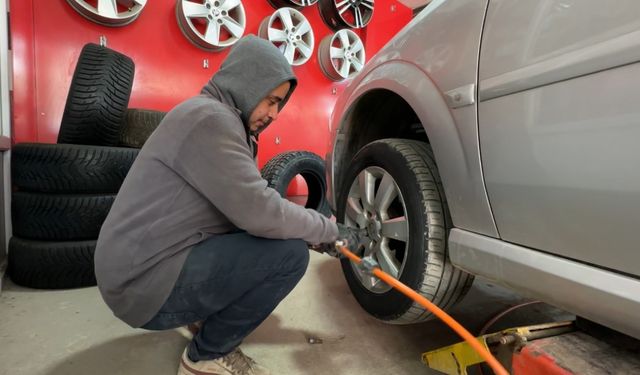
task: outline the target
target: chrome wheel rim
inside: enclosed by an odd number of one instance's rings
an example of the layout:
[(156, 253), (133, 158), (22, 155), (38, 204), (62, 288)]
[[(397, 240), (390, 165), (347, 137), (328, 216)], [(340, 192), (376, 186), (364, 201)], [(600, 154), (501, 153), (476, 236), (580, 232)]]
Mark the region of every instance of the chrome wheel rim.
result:
[(333, 0), (336, 9), (341, 20), (350, 27), (355, 28), (362, 28), (367, 26), (372, 17), (374, 9), (374, 0)]
[(246, 27), (246, 15), (241, 0), (178, 0), (176, 7), (176, 14), (180, 28), (185, 36), (195, 45), (205, 50), (214, 51), (222, 49), (230, 46), (237, 42), (243, 35)]
[(327, 77), (335, 81), (353, 78), (356, 75), (363, 69), (365, 62), (365, 51), (363, 43), (357, 34), (350, 30), (344, 29), (324, 38), (319, 47), (319, 60), (321, 68)]
[(259, 35), (263, 38), (267, 39), (279, 48), (289, 63), (295, 66), (304, 64), (309, 60), (312, 54), (314, 46), (314, 36), (311, 25), (304, 15), (295, 9), (287, 7), (283, 7), (275, 11), (271, 16), (264, 19), (259, 28)]
[[(395, 180), (390, 174), (380, 167), (368, 167), (360, 172), (352, 184), (347, 199), (345, 211), (345, 224), (351, 227), (366, 229), (368, 235), (366, 239), (364, 251), (360, 256), (370, 256), (377, 261), (381, 269), (395, 278), (400, 278), (408, 257), (409, 239), (409, 221), (405, 201)], [(357, 278), (365, 288), (374, 293), (385, 293), (392, 288), (379, 279), (361, 270), (352, 263), (352, 268)]]
[(317, 0), (268, 0), (268, 1), (273, 7), (277, 9), (281, 7), (293, 6), (294, 7), (304, 7), (311, 6), (317, 3), (319, 1)]
[(147, 0), (97, 0), (96, 7), (84, 0), (66, 0), (72, 7), (84, 17), (96, 23), (108, 26), (123, 26), (129, 24), (138, 18), (146, 4)]

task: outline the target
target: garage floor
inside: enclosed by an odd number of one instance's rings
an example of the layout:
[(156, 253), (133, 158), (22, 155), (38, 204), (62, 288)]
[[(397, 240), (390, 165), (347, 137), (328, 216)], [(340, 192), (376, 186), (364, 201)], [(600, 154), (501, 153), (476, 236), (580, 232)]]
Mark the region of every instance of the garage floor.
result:
[[(331, 258), (313, 253), (309, 270), (299, 285), (268, 319), (245, 342), (243, 347), (247, 353), (272, 370), (274, 374), (348, 375), (434, 374), (419, 361), (421, 352), (459, 341), (442, 323), (434, 321), (412, 326), (393, 326), (376, 321), (361, 310), (351, 295), (342, 275), (339, 263)], [(179, 356), (188, 341), (182, 329), (157, 333), (132, 329), (116, 319), (102, 301), (96, 288), (61, 291), (38, 291), (18, 287), (5, 279), (0, 297), (0, 375), (103, 375), (136, 374), (175, 375)], [(477, 280), (471, 292), (455, 310), (452, 315), (474, 333), (489, 319), (507, 307), (525, 300), (504, 289)], [(573, 317), (547, 305), (539, 304), (526, 307), (506, 316), (495, 329), (571, 318)], [(308, 344), (308, 337), (322, 338), (322, 344)]]

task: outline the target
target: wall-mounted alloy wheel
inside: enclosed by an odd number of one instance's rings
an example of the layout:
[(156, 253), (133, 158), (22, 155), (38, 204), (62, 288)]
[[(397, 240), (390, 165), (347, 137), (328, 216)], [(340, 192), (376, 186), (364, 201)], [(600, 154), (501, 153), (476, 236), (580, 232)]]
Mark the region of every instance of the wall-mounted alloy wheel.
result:
[(363, 43), (356, 33), (346, 28), (324, 38), (320, 44), (318, 52), (318, 59), (322, 70), (329, 79), (336, 81), (352, 78), (356, 75), (363, 69), (365, 62), (365, 51)]
[(277, 10), (271, 16), (264, 19), (261, 24), (259, 30), (260, 37), (267, 39), (279, 48), (289, 63), (294, 66), (301, 65), (308, 61), (312, 54), (314, 46), (314, 36), (311, 25), (307, 19), (298, 11), (292, 8), (285, 7)]
[(84, 17), (96, 23), (107, 26), (124, 26), (134, 21), (139, 16), (146, 4), (147, 0), (96, 0), (92, 1), (80, 0), (66, 0), (72, 7)]
[(336, 31), (344, 27), (355, 28), (364, 28), (371, 21), (374, 10), (374, 0), (319, 0), (318, 4), (321, 16), (327, 25), (332, 29)]
[(235, 44), (243, 35), (246, 27), (246, 16), (244, 8), (240, 0), (178, 0), (176, 4), (176, 14), (179, 26), (184, 35), (196, 46), (208, 51), (217, 51)]
[(310, 6), (315, 4), (319, 0), (268, 0), (269, 3), (276, 9), (283, 7), (291, 7), (298, 8)]

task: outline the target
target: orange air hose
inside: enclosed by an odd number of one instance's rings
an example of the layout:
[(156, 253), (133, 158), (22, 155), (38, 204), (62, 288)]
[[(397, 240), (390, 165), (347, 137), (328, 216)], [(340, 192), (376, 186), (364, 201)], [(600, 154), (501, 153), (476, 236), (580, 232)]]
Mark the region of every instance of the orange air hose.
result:
[[(506, 370), (488, 350), (480, 344), (480, 342), (468, 331), (448, 314), (425, 298), (398, 280), (392, 277), (376, 266), (372, 271), (374, 275), (427, 309), (435, 315), (451, 328), (459, 335), (482, 357), (497, 375), (506, 375), (510, 374)], [(357, 264), (362, 263), (362, 259), (343, 246), (337, 245), (337, 249), (346, 257)]]

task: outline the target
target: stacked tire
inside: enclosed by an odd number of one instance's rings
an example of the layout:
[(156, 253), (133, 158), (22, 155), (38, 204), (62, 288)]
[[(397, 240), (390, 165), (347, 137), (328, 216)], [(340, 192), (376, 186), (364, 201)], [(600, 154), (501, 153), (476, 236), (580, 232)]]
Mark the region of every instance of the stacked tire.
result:
[(134, 77), (134, 63), (130, 58), (113, 50), (93, 44), (86, 44), (81, 53), (71, 82), (58, 137), (58, 144), (38, 144), (32, 143), (16, 144), (12, 150), (12, 178), (14, 189), (12, 200), (12, 212), (13, 236), (9, 242), (8, 274), (15, 283), (23, 286), (47, 289), (69, 288), (95, 285), (93, 256), (99, 232), (120, 187), (138, 153), (136, 148), (119, 147)]

